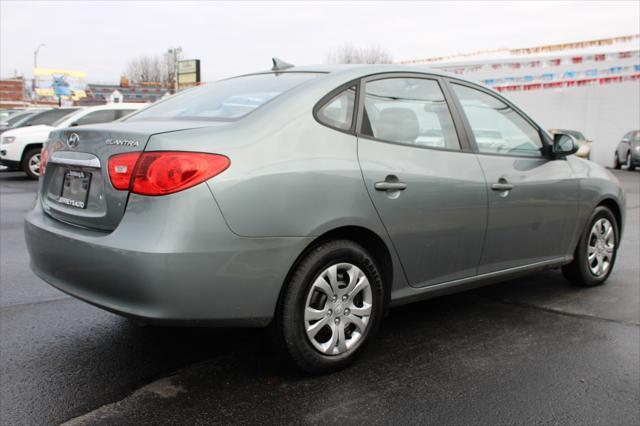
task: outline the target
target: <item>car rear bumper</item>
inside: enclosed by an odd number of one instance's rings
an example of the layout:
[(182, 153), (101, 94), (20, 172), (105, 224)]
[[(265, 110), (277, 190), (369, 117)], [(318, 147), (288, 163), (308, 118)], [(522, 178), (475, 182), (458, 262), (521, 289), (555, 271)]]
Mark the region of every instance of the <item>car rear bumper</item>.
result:
[[(65, 293), (112, 312), (146, 321), (176, 324), (226, 326), (265, 326), (273, 316), (281, 287), (289, 268), (308, 240), (304, 238), (239, 238), (228, 229), (206, 185), (201, 186), (169, 196), (152, 198), (132, 195), (121, 223), (115, 231), (106, 233), (84, 229), (58, 221), (48, 216), (38, 204), (25, 218), (25, 234), (33, 271), (42, 279)], [(200, 191), (200, 212), (193, 212), (192, 205), (184, 199), (190, 191)]]

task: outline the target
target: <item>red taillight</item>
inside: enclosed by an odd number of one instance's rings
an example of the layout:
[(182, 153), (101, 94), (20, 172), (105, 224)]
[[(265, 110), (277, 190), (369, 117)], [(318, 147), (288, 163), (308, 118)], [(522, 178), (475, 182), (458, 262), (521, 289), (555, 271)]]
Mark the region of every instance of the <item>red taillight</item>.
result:
[(108, 163), (110, 180), (114, 188), (120, 190), (128, 190), (131, 184), (131, 180), (136, 164), (143, 152), (130, 152), (132, 153), (127, 153), (115, 155), (110, 158)]
[(157, 152), (137, 152), (113, 156), (109, 161), (109, 175), (114, 188), (123, 190), (131, 188), (131, 192), (143, 195), (164, 195), (180, 191), (196, 185), (220, 173), (229, 167), (231, 161), (224, 155), (190, 152), (159, 151)]
[(45, 168), (48, 161), (48, 153), (46, 147), (42, 147), (44, 148), (41, 151), (40, 158), (40, 162), (39, 175), (42, 176), (44, 175)]

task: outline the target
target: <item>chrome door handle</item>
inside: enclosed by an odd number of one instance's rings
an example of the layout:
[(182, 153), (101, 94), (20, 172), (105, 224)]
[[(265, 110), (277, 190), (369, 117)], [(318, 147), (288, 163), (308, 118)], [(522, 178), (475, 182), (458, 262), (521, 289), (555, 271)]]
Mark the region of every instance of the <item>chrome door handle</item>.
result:
[(374, 186), (376, 190), (382, 191), (393, 190), (404, 190), (407, 188), (407, 184), (402, 182), (392, 182), (384, 181), (382, 182), (376, 182)]
[(514, 185), (513, 184), (503, 183), (495, 183), (491, 185), (491, 189), (497, 191), (508, 191), (513, 189), (514, 187)]

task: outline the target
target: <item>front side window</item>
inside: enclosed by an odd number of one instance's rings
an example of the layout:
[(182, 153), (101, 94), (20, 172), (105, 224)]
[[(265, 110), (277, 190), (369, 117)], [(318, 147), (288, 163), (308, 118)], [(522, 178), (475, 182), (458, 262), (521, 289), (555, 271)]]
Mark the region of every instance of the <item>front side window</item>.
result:
[(538, 157), (542, 155), (542, 143), (539, 132), (517, 112), (497, 98), (479, 90), (453, 83), (452, 86), (461, 104), (475, 138), (480, 153)]
[(319, 121), (331, 127), (343, 130), (348, 130), (351, 128), (353, 120), (356, 95), (356, 87), (352, 86), (336, 95), (318, 110), (317, 117)]
[(365, 87), (364, 113), (361, 133), (380, 140), (433, 148), (459, 150), (460, 146), (452, 118), (443, 94), (437, 81), (419, 78), (394, 78), (385, 79), (368, 82)]
[(100, 111), (95, 111), (88, 114), (74, 122), (75, 125), (86, 125), (91, 124), (106, 123), (111, 122), (115, 120), (117, 111), (115, 110), (98, 110)]
[(180, 93), (164, 101), (158, 102), (124, 120), (126, 121), (177, 120), (197, 120), (230, 121), (238, 119), (255, 110), (267, 102), (287, 91), (321, 74), (315, 73), (285, 72), (251, 75), (224, 80), (209, 84)]

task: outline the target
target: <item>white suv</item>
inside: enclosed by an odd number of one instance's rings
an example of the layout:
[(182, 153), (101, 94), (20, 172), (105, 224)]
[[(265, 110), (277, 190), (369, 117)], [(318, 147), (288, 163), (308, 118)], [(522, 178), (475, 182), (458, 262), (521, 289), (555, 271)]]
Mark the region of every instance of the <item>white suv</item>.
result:
[(56, 128), (62, 128), (89, 124), (104, 123), (117, 120), (146, 105), (138, 103), (116, 103), (84, 108), (61, 108), (45, 112), (47, 113), (58, 112), (56, 121), (46, 121), (33, 125), (6, 131), (2, 135), (0, 146), (0, 164), (15, 169), (21, 169), (32, 179), (38, 179), (40, 168), (40, 154), (43, 144), (47, 139), (50, 131)]

